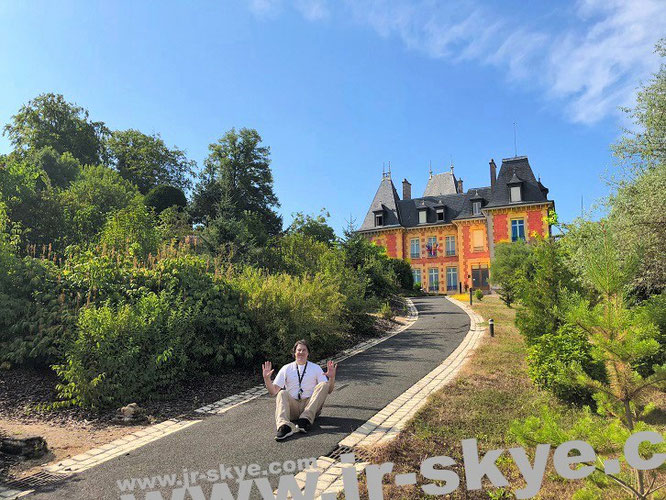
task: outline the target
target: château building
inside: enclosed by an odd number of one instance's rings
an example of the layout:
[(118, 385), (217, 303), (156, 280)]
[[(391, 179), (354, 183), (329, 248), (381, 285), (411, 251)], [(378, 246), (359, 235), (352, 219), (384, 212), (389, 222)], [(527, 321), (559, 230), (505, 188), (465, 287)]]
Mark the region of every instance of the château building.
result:
[(402, 200), (398, 195), (389, 172), (383, 174), (380, 185), (360, 228), (359, 232), (375, 243), (384, 247), (390, 257), (404, 259), (410, 262), (415, 282), (419, 282), (426, 291), (437, 293), (457, 293), (471, 288), (489, 290), (489, 264), (494, 255), (495, 245), (501, 242), (528, 240), (536, 234), (546, 236), (550, 234), (550, 228), (546, 218), (548, 211), (554, 207), (554, 202), (548, 199), (548, 189), (535, 177), (526, 156), (503, 159), (498, 175), (494, 160), (490, 160), (490, 186), (471, 188), (464, 192), (462, 179), (457, 179), (452, 171), (433, 175), (431, 171), (423, 197), (411, 198), (411, 185), (405, 178), (402, 182)]

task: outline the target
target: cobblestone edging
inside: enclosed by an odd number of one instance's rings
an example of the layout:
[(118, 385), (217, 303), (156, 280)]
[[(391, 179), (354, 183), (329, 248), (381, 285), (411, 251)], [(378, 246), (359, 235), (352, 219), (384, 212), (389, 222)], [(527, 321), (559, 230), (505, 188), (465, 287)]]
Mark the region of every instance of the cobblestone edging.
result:
[[(451, 382), (479, 344), (486, 329), (479, 325), (485, 320), (468, 305), (455, 299), (446, 298), (464, 310), (470, 319), (470, 329), (460, 345), (437, 367), (340, 442), (338, 446), (353, 450), (356, 447), (367, 447), (388, 442), (396, 437), (405, 425), (426, 402), (429, 395)], [(315, 498), (323, 500), (334, 500), (343, 489), (342, 476), (342, 463), (327, 457), (320, 457), (317, 461), (317, 469), (320, 473)], [(305, 487), (306, 472), (314, 470), (310, 469), (301, 472), (295, 477), (301, 489)], [(357, 474), (364, 470), (368, 462), (355, 463)]]
[[(86, 470), (176, 432), (195, 424), (202, 420), (183, 420), (175, 418), (145, 428), (113, 441), (107, 444), (51, 465), (44, 466), (42, 470), (52, 473), (72, 475)], [(266, 386), (258, 385), (247, 390), (198, 409), (194, 412), (201, 414), (222, 414), (235, 407), (267, 394)], [(333, 361), (338, 362), (348, 358), (384, 341), (402, 332), (414, 323), (418, 317), (418, 312), (412, 301), (407, 297), (408, 311), (407, 324), (403, 325), (383, 336), (365, 341), (341, 352)], [(30, 493), (34, 490), (15, 490), (0, 485), (0, 500), (12, 500)]]
[[(113, 441), (107, 444), (53, 464), (43, 466), (42, 471), (60, 476), (60, 480), (72, 475), (79, 473), (152, 442), (197, 423), (202, 420), (187, 420), (171, 419), (155, 425), (150, 426)], [(13, 500), (32, 493), (35, 489), (27, 489), (19, 490), (0, 485), (0, 500)], [(29, 484), (32, 477), (44, 474), (44, 472), (38, 472), (32, 476), (28, 476), (14, 482), (18, 483), (25, 481)]]

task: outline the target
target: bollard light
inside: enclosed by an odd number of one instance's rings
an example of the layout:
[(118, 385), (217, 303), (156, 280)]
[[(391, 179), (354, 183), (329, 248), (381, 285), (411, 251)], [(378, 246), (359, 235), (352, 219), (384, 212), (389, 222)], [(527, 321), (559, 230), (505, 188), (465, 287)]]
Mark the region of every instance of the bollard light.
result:
[(471, 287), (469, 290), (469, 303), (471, 307), (473, 303), (473, 290)]
[(494, 321), (493, 319), (489, 319), (488, 323), (489, 323), (490, 336), (493, 337), (494, 337)]

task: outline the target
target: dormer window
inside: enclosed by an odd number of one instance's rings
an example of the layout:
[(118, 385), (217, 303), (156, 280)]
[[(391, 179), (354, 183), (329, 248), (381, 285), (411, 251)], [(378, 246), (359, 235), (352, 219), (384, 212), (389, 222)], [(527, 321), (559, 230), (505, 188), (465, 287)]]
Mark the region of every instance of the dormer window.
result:
[(437, 221), (439, 222), (443, 222), (444, 220), (445, 210), (442, 206), (441, 208), (437, 208)]
[(383, 226), (383, 215), (382, 213), (379, 213), (375, 214), (375, 226)]
[(475, 216), (481, 216), (482, 214), (481, 210), (482, 206), (483, 199), (481, 195), (479, 194), (478, 190), (475, 190), (475, 194), (471, 197), (472, 211), (472, 215)]
[(422, 209), (418, 211), (419, 215), (419, 224), (426, 224), (427, 222), (427, 211), (426, 209)]
[(514, 169), (513, 176), (507, 184), (509, 188), (510, 200), (511, 203), (522, 202), (522, 186), (523, 182), (516, 174)]
[(511, 202), (518, 202), (522, 201), (521, 198), (521, 189), (520, 185), (510, 186), (510, 196)]

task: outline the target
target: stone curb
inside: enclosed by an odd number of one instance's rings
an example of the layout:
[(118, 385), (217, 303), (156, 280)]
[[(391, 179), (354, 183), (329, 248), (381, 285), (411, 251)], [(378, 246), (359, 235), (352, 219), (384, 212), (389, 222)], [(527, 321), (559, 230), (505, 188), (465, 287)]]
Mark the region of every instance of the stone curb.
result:
[[(42, 469), (47, 472), (71, 475), (79, 473), (174, 433), (200, 422), (202, 420), (182, 420), (174, 418), (145, 428), (101, 446), (54, 464), (43, 466)], [(194, 411), (201, 414), (222, 414), (235, 407), (253, 400), (269, 393), (261, 384), (198, 409)], [(333, 361), (338, 362), (353, 356), (398, 334), (411, 326), (418, 318), (418, 311), (410, 299), (406, 298), (409, 312), (406, 325), (403, 325), (381, 337), (365, 341), (341, 352)], [(0, 486), (0, 500), (12, 500), (28, 494), (35, 490), (14, 490)]]
[[(431, 394), (451, 382), (479, 344), (487, 328), (479, 326), (485, 320), (468, 305), (455, 299), (445, 297), (462, 309), (470, 317), (470, 329), (460, 345), (437, 367), (340, 442), (339, 447), (367, 447), (386, 443), (397, 437), (406, 424), (426, 402)], [(335, 499), (343, 489), (342, 476), (342, 464), (327, 457), (319, 457), (316, 469), (305, 470), (296, 475), (296, 481), (301, 488), (305, 487), (306, 472), (316, 470), (320, 472), (315, 498), (323, 500)], [(363, 462), (354, 465), (358, 473), (362, 472), (369, 463)]]

